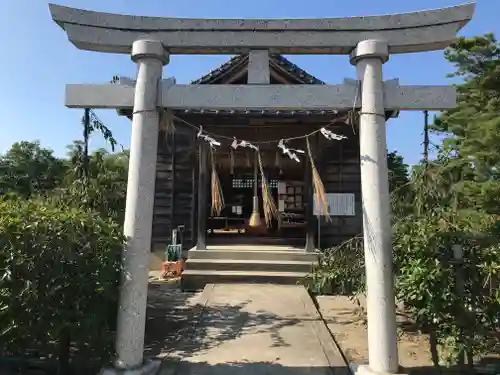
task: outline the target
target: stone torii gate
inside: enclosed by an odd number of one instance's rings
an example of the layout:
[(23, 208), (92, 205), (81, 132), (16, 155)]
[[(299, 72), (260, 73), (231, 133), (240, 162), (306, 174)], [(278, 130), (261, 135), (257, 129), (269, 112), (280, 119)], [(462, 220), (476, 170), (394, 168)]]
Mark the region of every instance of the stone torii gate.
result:
[[(449, 86), (400, 86), (398, 80), (383, 82), (382, 65), (394, 54), (438, 50), (447, 47), (456, 37), (456, 33), (472, 18), (475, 3), (435, 10), (382, 16), (327, 19), (195, 19), (128, 16), (87, 11), (50, 4), (53, 20), (65, 30), (70, 41), (79, 49), (101, 52), (129, 54), (138, 67), (137, 80), (114, 84), (66, 85), (66, 106), (74, 108), (133, 108), (130, 158), (124, 230), (129, 242), (123, 254), (124, 271), (118, 316), (116, 352), (118, 356), (113, 373), (153, 373), (157, 365), (143, 360), (145, 317), (148, 277), (147, 265), (150, 248), (154, 193), (156, 158), (160, 109), (312, 109), (339, 110), (356, 108), (360, 110), (360, 145), (365, 261), (366, 265), (369, 365), (360, 369), (372, 373), (395, 373), (399, 370), (397, 349), (386, 143), (385, 110), (439, 110), (453, 108), (456, 100), (455, 89)], [(357, 80), (347, 80), (341, 85), (269, 85), (267, 60), (270, 52), (286, 54), (349, 54), (351, 63), (356, 66)], [(179, 85), (172, 79), (162, 80), (162, 68), (173, 54), (234, 54), (251, 52), (248, 85)], [(357, 94), (361, 82), (361, 94)]]

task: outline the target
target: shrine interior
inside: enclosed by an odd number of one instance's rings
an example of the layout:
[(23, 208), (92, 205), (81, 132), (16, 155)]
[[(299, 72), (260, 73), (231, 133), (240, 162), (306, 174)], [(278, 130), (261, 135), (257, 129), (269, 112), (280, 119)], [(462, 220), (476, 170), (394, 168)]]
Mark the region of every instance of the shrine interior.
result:
[[(261, 144), (259, 152), (265, 177), (273, 199), (279, 212), (279, 217), (274, 219), (268, 225), (264, 218), (262, 188), (262, 177), (256, 151), (247, 148), (234, 150), (230, 148), (215, 151), (213, 155), (215, 168), (219, 178), (224, 199), (224, 207), (220, 215), (209, 214), (208, 225), (208, 243), (227, 243), (236, 241), (240, 243), (247, 241), (253, 243), (280, 243), (298, 245), (302, 246), (305, 240), (305, 235), (307, 220), (307, 195), (308, 191), (305, 187), (306, 174), (308, 162), (306, 154), (301, 154), (299, 163), (285, 155), (273, 144), (266, 148), (266, 144)], [(253, 196), (258, 196), (258, 207), (260, 220), (252, 221), (251, 217), (254, 209)], [(306, 152), (305, 139), (290, 143), (288, 147), (300, 149)], [(279, 132), (275, 131), (284, 129), (273, 129), (279, 139)]]

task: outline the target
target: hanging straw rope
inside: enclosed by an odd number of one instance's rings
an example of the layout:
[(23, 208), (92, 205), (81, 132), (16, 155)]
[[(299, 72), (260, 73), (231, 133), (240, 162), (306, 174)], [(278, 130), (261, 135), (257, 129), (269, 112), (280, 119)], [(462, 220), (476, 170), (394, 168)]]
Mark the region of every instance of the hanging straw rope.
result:
[(160, 130), (164, 131), (166, 134), (175, 132), (174, 117), (172, 111), (167, 109), (161, 108), (159, 112), (159, 116)]
[(331, 219), (328, 213), (328, 205), (327, 203), (325, 189), (321, 179), (318, 171), (315, 165), (310, 146), (309, 138), (307, 136), (306, 141), (308, 156), (310, 161), (312, 172), (314, 190), (316, 194), (317, 198), (316, 205), (319, 212), (321, 209), (326, 217), (326, 222), (331, 222)]
[(167, 110), (164, 108), (160, 107), (159, 112), (159, 129), (163, 136), (162, 139), (164, 146), (168, 148), (168, 141), (169, 135), (172, 136), (175, 132), (174, 117), (171, 110)]
[[(316, 129), (309, 133), (303, 135), (292, 137), (284, 138), (280, 137), (279, 139), (271, 140), (250, 140), (248, 141), (255, 145), (273, 144), (277, 144), (281, 141), (289, 141), (303, 139), (314, 135), (321, 132), (321, 129), (326, 129), (333, 125), (340, 124), (344, 124), (347, 119), (347, 113), (345, 115), (336, 119), (331, 121), (320, 128)], [(205, 134), (217, 139), (221, 139), (226, 140), (231, 142), (234, 141), (234, 136), (229, 136), (206, 131), (204, 131)], [(202, 126), (193, 124), (182, 118), (174, 115), (174, 118), (185, 125), (199, 131)]]
[(224, 201), (221, 184), (219, 178), (216, 168), (215, 157), (215, 152), (211, 147), (210, 151), (211, 161), (211, 208), (212, 216), (219, 216), (224, 206)]
[(269, 186), (266, 178), (264, 172), (261, 156), (259, 151), (256, 151), (257, 153), (259, 167), (261, 175), (262, 185), (261, 185), (263, 201), (263, 209), (266, 223), (268, 227), (272, 227), (272, 220), (278, 218), (278, 210), (275, 202), (270, 192)]

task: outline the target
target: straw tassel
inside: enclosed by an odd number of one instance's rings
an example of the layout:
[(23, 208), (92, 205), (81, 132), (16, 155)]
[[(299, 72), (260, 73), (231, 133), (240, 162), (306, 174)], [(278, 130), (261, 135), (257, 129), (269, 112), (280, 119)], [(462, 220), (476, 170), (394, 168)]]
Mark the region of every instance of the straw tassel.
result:
[(159, 112), (159, 116), (160, 130), (164, 131), (166, 134), (175, 132), (175, 127), (173, 119), (173, 115), (172, 111), (167, 109), (161, 108)]
[(318, 171), (315, 165), (310, 146), (309, 137), (306, 137), (306, 141), (308, 156), (310, 161), (312, 172), (314, 192), (315, 191), (317, 198), (316, 204), (319, 212), (321, 209), (325, 216), (327, 223), (332, 221), (328, 213), (328, 205), (327, 203), (325, 189), (321, 179)]
[(162, 133), (163, 137), (162, 137), (165, 147), (168, 147), (168, 140), (169, 134), (173, 134), (175, 131), (175, 127), (173, 119), (173, 115), (171, 111), (169, 110), (165, 110), (164, 108), (160, 108), (159, 111), (159, 131)]
[(272, 227), (272, 220), (277, 219), (279, 214), (277, 209), (276, 204), (271, 194), (267, 180), (264, 173), (263, 165), (260, 153), (257, 150), (257, 154), (262, 183), (261, 187), (262, 191), (263, 203), (263, 209), (266, 223), (268, 227)]
[(224, 206), (224, 201), (221, 184), (219, 178), (216, 168), (215, 155), (215, 151), (212, 149), (210, 149), (212, 171), (211, 172), (211, 208), (212, 216), (220, 216), (221, 213)]
[(356, 134), (355, 127), (359, 120), (358, 117), (357, 113), (355, 110), (351, 110), (348, 112), (347, 119), (347, 123), (350, 124), (354, 135)]

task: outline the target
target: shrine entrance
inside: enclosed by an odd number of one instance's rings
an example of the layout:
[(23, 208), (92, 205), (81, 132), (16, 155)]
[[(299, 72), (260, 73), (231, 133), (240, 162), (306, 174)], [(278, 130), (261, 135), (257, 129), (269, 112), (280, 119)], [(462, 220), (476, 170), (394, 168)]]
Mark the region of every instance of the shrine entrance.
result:
[[(307, 201), (305, 185), (306, 172), (305, 163), (289, 163), (280, 153), (273, 150), (263, 154), (264, 171), (272, 198), (276, 204), (280, 214), (269, 225), (265, 222), (263, 209), (262, 178), (258, 170), (257, 161), (252, 152), (244, 152), (229, 157), (228, 166), (223, 159), (218, 159), (216, 165), (224, 197), (224, 208), (219, 216), (211, 215), (208, 220), (208, 244), (274, 244), (291, 245), (304, 248), (305, 244), (307, 212)], [(258, 205), (254, 208), (254, 197), (257, 197)], [(255, 214), (256, 209), (258, 213), (258, 220)]]

